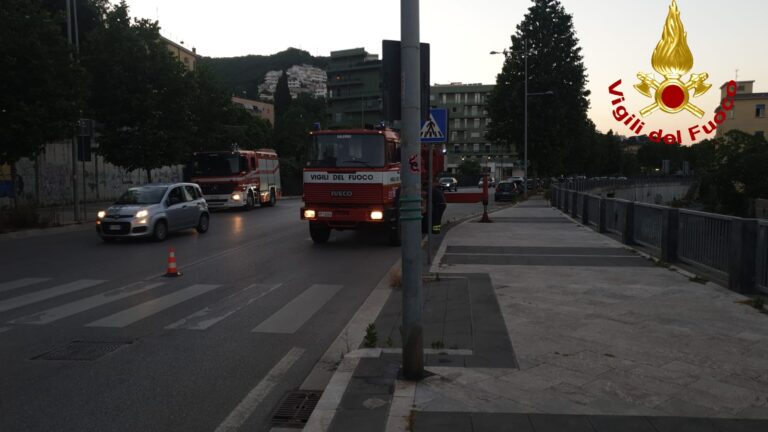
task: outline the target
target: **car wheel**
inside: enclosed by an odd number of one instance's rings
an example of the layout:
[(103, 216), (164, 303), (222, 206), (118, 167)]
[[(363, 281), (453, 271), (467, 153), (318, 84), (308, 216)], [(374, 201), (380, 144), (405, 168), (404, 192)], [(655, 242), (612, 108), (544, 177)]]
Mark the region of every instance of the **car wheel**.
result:
[(322, 244), (327, 242), (330, 236), (331, 230), (330, 228), (313, 224), (310, 224), (309, 228), (310, 230), (310, 235), (314, 243), (318, 244)]
[(250, 210), (254, 208), (255, 206), (255, 199), (253, 193), (254, 192), (248, 192), (248, 196), (247, 194), (245, 209)]
[(202, 234), (207, 232), (209, 228), (209, 215), (205, 213), (200, 216), (199, 222), (196, 228), (197, 232)]
[(155, 224), (152, 236), (154, 240), (160, 242), (164, 241), (167, 236), (168, 232), (167, 225), (164, 220), (160, 220)]

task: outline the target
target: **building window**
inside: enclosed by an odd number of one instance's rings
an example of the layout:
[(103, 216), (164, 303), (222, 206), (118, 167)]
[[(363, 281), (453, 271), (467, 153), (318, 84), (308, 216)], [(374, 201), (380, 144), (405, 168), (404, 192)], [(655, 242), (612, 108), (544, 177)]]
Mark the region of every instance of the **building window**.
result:
[(755, 117), (758, 118), (764, 118), (766, 117), (766, 113), (765, 104), (757, 104), (756, 106), (755, 113)]
[(735, 108), (728, 111), (727, 118), (730, 119), (734, 119), (735, 117)]
[(465, 129), (468, 128), (468, 119), (466, 118), (464, 118), (464, 127)]
[(461, 119), (458, 119), (458, 118), (454, 120), (454, 126), (456, 129), (460, 129), (461, 127)]
[(430, 94), (430, 101), (435, 101), (435, 96), (434, 94)]
[(489, 143), (485, 144), (485, 152), (488, 154), (492, 153), (491, 152), (491, 144), (487, 144)]
[(478, 143), (474, 143), (473, 146), (473, 151), (476, 153), (480, 152), (480, 144)]
[(479, 118), (475, 118), (473, 122), (474, 123), (474, 127), (475, 129), (479, 129), (480, 127), (480, 120)]
[(454, 153), (459, 153), (461, 152), (460, 145), (458, 144), (454, 144)]
[(478, 106), (474, 105), (472, 107), (471, 114), (474, 116), (476, 116), (478, 111)]
[(450, 136), (450, 140), (451, 142), (455, 142), (457, 137), (457, 135), (456, 131), (451, 131)]
[(471, 132), (471, 133), (470, 137), (473, 138), (480, 138), (480, 133), (478, 132)]
[(452, 107), (452, 112), (455, 113), (456, 113), (457, 110), (456, 107)]
[(485, 125), (488, 126), (490, 125), (491, 121), (491, 119), (490, 118), (486, 118), (485, 121)]
[(468, 152), (468, 144), (464, 143), (463, 146), (463, 152)]
[(464, 108), (464, 114), (465, 116), (469, 115), (469, 106), (465, 105)]
[(461, 93), (456, 93), (455, 96), (455, 102), (457, 103), (461, 103), (461, 95), (462, 97)]
[(474, 96), (474, 102), (477, 103), (478, 103), (482, 102), (481, 98), (481, 94), (479, 93), (475, 93)]
[(439, 96), (441, 96), (441, 100), (443, 104), (446, 104), (447, 100), (447, 95), (444, 93)]

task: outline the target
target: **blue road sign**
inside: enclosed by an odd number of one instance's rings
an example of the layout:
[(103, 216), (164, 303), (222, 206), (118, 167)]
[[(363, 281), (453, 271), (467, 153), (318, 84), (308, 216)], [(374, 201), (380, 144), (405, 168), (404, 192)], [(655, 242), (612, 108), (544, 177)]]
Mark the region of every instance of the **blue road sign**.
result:
[(424, 143), (440, 143), (447, 142), (448, 113), (446, 108), (434, 108), (430, 110), (430, 118), (424, 122), (420, 132), (421, 142)]

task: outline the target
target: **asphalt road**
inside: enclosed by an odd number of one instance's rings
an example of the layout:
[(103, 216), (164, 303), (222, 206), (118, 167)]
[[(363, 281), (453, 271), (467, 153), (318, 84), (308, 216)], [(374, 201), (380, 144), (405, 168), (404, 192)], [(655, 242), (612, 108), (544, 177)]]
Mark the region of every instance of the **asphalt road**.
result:
[[(313, 245), (305, 222), (298, 220), (300, 200), (283, 200), (275, 208), (261, 208), (248, 212), (215, 212), (209, 232), (201, 236), (193, 230), (170, 235), (166, 242), (132, 241), (104, 244), (92, 228), (20, 239), (0, 238), (0, 429), (4, 431), (213, 431), (237, 425), (242, 430), (268, 430), (270, 415), (283, 394), (298, 387), (375, 286), (400, 256), (400, 249), (388, 246), (385, 236), (366, 232), (334, 232), (328, 245)], [(62, 360), (45, 358), (46, 354), (67, 346), (96, 350), (118, 348), (94, 360)], [(481, 210), (480, 204), (451, 204), (445, 219), (462, 218)], [(183, 277), (164, 278), (169, 246), (173, 246)]]

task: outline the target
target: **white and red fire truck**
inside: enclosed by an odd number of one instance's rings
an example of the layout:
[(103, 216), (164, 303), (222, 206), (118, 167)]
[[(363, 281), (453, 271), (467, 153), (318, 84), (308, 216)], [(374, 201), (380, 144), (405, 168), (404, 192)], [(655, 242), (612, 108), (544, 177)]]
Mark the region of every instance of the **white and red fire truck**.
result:
[(192, 165), (192, 181), (199, 184), (209, 207), (213, 209), (230, 208), (252, 208), (257, 204), (264, 206), (274, 206), (281, 197), (281, 187), (278, 155), (271, 149), (260, 149), (255, 151), (249, 150), (217, 151), (199, 152), (194, 154)]
[[(310, 158), (303, 174), (304, 186), (304, 205), (301, 209), (301, 219), (308, 220), (311, 238), (317, 243), (325, 243), (333, 229), (342, 230), (376, 228), (386, 231), (391, 245), (400, 245), (400, 227), (396, 201), (400, 184), (400, 137), (396, 131), (384, 129), (324, 130), (311, 132), (312, 141)], [(442, 158), (437, 155), (432, 172), (442, 171)], [(427, 151), (425, 145), (422, 149), (422, 160), (426, 160)], [(423, 182), (428, 176), (422, 170)]]

